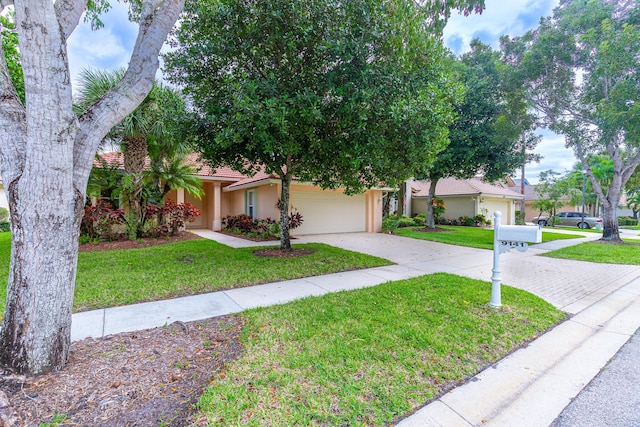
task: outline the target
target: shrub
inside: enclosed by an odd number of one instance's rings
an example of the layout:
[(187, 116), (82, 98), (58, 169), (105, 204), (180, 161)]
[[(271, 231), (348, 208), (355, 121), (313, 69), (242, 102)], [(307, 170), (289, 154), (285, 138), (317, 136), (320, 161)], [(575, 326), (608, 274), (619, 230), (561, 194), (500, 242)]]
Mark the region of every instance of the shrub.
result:
[(189, 203), (176, 203), (172, 200), (168, 199), (163, 206), (151, 205), (146, 206), (145, 211), (145, 219), (155, 219), (155, 226), (150, 227), (145, 233), (145, 235), (155, 237), (169, 235), (174, 235), (185, 228), (186, 224), (195, 220), (201, 213), (195, 206)]
[(627, 216), (628, 217), (618, 217), (618, 222), (619, 226), (634, 226), (638, 225), (638, 220)]
[(202, 213), (195, 206), (189, 203), (181, 203), (177, 204), (169, 199), (165, 203), (162, 209), (164, 223), (160, 225), (171, 235), (173, 235), (184, 229), (187, 222), (192, 222)]
[(443, 200), (435, 197), (431, 200), (431, 202), (434, 218), (434, 219), (437, 223), (437, 221), (444, 213), (446, 209), (445, 210), (445, 205)]
[(474, 221), (476, 226), (481, 226), (490, 224), (489, 223), (489, 221), (484, 214), (479, 214), (474, 216)]
[(289, 229), (292, 230), (301, 226), (303, 222), (303, 218), (301, 214), (300, 213), (296, 211), (297, 212), (292, 212), (288, 219), (289, 221)]
[(10, 230), (10, 222), (6, 221), (0, 221), (0, 232), (9, 232)]
[(229, 229), (234, 230), (238, 230), (241, 232), (247, 233), (252, 231), (254, 227), (254, 221), (252, 217), (248, 215), (244, 214), (234, 216), (230, 215), (223, 218), (222, 223), (223, 227)]
[(426, 214), (422, 213), (420, 214), (418, 214), (413, 217), (414, 225), (421, 226), (425, 226), (427, 217)]
[[(271, 218), (261, 219), (253, 219), (251, 216), (244, 214), (238, 215), (230, 215), (223, 218), (222, 221), (223, 229), (230, 232), (238, 234), (248, 234), (253, 233), (256, 235), (260, 235), (265, 237), (270, 235), (277, 237), (280, 235), (280, 224)], [(298, 212), (293, 212), (289, 217), (289, 230), (297, 228), (301, 226), (304, 220), (302, 215)]]
[(9, 216), (9, 210), (3, 207), (0, 207), (0, 223), (8, 222)]
[(113, 208), (109, 202), (102, 199), (98, 199), (95, 205), (90, 205), (86, 206), (81, 223), (80, 234), (88, 236), (90, 240), (101, 239), (113, 240), (117, 238), (119, 234), (115, 226), (125, 223), (125, 217), (122, 210)]
[(397, 223), (397, 227), (401, 228), (406, 227), (411, 227), (416, 225), (413, 219), (405, 215), (404, 215), (398, 219)]
[(395, 215), (389, 215), (385, 217), (384, 216), (382, 223), (382, 231), (385, 233), (391, 233), (395, 231), (398, 227), (398, 217)]
[(474, 226), (475, 224), (475, 219), (467, 216), (462, 216), (458, 218), (460, 225), (465, 226)]

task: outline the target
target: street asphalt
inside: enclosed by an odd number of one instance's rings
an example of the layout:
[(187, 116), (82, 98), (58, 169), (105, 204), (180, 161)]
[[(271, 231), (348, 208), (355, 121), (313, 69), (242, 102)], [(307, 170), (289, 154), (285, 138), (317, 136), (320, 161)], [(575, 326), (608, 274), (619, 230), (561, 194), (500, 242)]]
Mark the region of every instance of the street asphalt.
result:
[(554, 427), (600, 427), (607, 426), (634, 427), (640, 426), (640, 328), (635, 333), (602, 370), (578, 395), (562, 412), (550, 426)]

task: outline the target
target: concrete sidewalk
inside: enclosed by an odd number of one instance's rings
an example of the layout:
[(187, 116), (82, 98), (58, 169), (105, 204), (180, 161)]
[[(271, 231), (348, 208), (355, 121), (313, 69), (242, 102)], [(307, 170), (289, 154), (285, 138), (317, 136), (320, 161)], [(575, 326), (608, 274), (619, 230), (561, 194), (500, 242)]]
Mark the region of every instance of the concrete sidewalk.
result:
[[(598, 238), (596, 233), (580, 239), (555, 241), (532, 246), (524, 253), (514, 251), (501, 255), (502, 283), (528, 290), (574, 316), (526, 347), (507, 357), (401, 422), (402, 426), (441, 426), (502, 425), (535, 426), (549, 425), (570, 401), (598, 372), (640, 326), (640, 266), (597, 264), (535, 256), (550, 250)], [(392, 280), (399, 280), (436, 272), (449, 272), (490, 282), (492, 263), (492, 251), (448, 245), (382, 234), (357, 233), (301, 237), (295, 243), (320, 242), (389, 259), (397, 265), (306, 278), (193, 296), (73, 314), (72, 340), (162, 326), (177, 321), (192, 321), (241, 311), (250, 308), (284, 303), (301, 297), (372, 286)], [(264, 246), (264, 243), (256, 243), (204, 230), (196, 233), (234, 247)]]

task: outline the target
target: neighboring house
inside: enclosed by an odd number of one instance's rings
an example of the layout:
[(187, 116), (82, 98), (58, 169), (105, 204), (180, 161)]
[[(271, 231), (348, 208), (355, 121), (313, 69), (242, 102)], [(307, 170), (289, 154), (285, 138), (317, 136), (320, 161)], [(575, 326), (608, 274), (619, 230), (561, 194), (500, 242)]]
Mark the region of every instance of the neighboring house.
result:
[[(211, 168), (199, 160), (197, 154), (191, 154), (185, 161), (197, 170), (197, 175), (203, 182), (204, 197), (198, 199), (181, 189), (171, 191), (167, 197), (177, 202), (187, 202), (192, 204), (202, 212), (195, 222), (189, 224), (187, 228), (205, 228), (219, 231), (222, 227), (222, 219), (228, 215), (248, 214), (257, 219), (271, 218), (279, 221), (279, 209), (275, 206), (280, 197), (281, 184), (279, 179), (261, 172), (250, 178), (227, 167)], [(382, 189), (369, 189), (365, 193), (347, 196), (342, 190), (325, 190), (305, 182), (293, 181), (291, 185), (290, 200), (290, 208), (300, 212), (303, 218), (302, 226), (292, 231), (293, 235), (317, 234), (347, 232), (380, 232), (382, 228)], [(108, 153), (100, 156), (110, 164), (122, 164), (121, 153)]]
[[(445, 178), (438, 181), (436, 188), (436, 197), (443, 200), (445, 205), (444, 217), (456, 219), (462, 216), (472, 217), (479, 214), (485, 215), (486, 218), (493, 222), (493, 213), (499, 210), (502, 214), (502, 224), (510, 225), (515, 224), (515, 211), (519, 209), (520, 202), (523, 196), (506, 185), (501, 183), (487, 183), (478, 178), (465, 179)], [(428, 194), (430, 181), (412, 181), (411, 185), (412, 191), (412, 214), (427, 213)]]
[[(535, 203), (540, 197), (536, 190), (537, 187), (534, 185), (525, 185), (524, 189), (525, 191), (525, 221), (531, 222), (534, 217), (540, 216), (540, 212), (539, 209), (533, 207), (533, 203)], [(519, 186), (513, 189), (519, 192), (520, 188)]]

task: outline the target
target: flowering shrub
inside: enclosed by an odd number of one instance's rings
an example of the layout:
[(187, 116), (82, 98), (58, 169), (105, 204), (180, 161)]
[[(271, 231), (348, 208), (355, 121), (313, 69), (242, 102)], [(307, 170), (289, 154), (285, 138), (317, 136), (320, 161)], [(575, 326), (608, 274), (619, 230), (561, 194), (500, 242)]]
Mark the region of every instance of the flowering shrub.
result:
[(92, 240), (99, 238), (110, 240), (117, 239), (119, 233), (115, 230), (115, 226), (125, 223), (125, 217), (122, 209), (114, 209), (110, 203), (102, 199), (98, 199), (95, 205), (86, 206), (81, 223), (80, 234), (88, 237)]
[(169, 198), (162, 206), (152, 205), (148, 205), (145, 210), (145, 217), (148, 219), (155, 218), (156, 226), (151, 228), (147, 234), (156, 236), (173, 235), (184, 229), (188, 222), (192, 222), (202, 213), (196, 207), (189, 203), (176, 203)]
[(445, 210), (445, 205), (443, 200), (434, 197), (431, 201), (432, 208), (433, 210), (434, 220), (437, 224), (439, 218), (444, 214)]
[(242, 214), (234, 216), (230, 215), (223, 218), (222, 220), (222, 224), (224, 228), (232, 230), (237, 230), (244, 233), (253, 232), (255, 231), (254, 228), (257, 224), (250, 215)]
[[(244, 214), (234, 216), (230, 215), (223, 218), (222, 223), (224, 229), (233, 232), (245, 234), (255, 233), (264, 237), (271, 236), (279, 237), (280, 231), (279, 223), (273, 219), (269, 218), (263, 219), (253, 219), (251, 216)], [(289, 230), (294, 229), (299, 227), (303, 221), (303, 217), (298, 211), (289, 216)]]
[(165, 203), (162, 209), (164, 222), (160, 225), (163, 227), (163, 231), (167, 232), (172, 235), (173, 235), (182, 230), (188, 222), (192, 222), (202, 213), (196, 207), (189, 203), (181, 203), (177, 204), (169, 199)]

